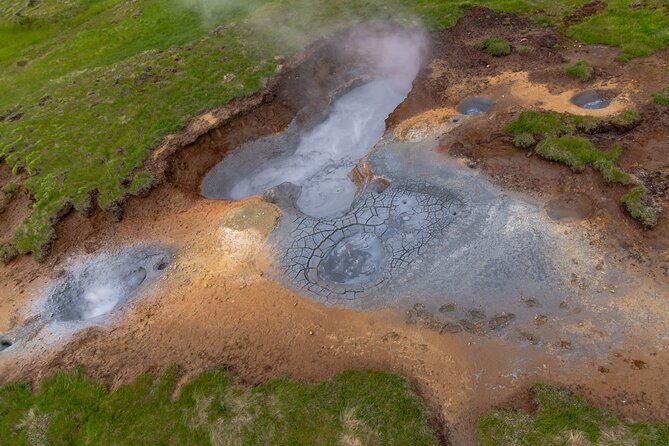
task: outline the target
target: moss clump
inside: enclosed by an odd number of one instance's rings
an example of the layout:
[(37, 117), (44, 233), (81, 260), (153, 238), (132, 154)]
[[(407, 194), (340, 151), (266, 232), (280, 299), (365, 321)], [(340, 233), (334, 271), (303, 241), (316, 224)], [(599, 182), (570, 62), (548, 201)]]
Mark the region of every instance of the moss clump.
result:
[(543, 446), (584, 445), (662, 445), (669, 444), (669, 424), (632, 422), (622, 421), (609, 411), (593, 407), (584, 400), (564, 390), (544, 384), (535, 384), (531, 390), (534, 396), (533, 402), (538, 408), (535, 414), (531, 415), (521, 410), (489, 410), (483, 413), (477, 422), (477, 436), (483, 446), (528, 446), (539, 445)]
[(625, 208), (632, 217), (638, 220), (646, 227), (653, 227), (657, 222), (657, 214), (653, 208), (644, 202), (647, 192), (646, 188), (639, 184), (622, 197), (622, 202)]
[(630, 129), (637, 126), (641, 122), (642, 118), (640, 113), (634, 109), (628, 109), (611, 118), (610, 118), (609, 122), (614, 126), (619, 128)]
[(487, 38), (479, 42), (475, 46), (476, 50), (484, 51), (493, 56), (497, 57), (509, 55), (511, 52), (511, 48), (509, 43), (506, 39), (500, 38)]
[(577, 62), (571, 66), (565, 69), (565, 74), (568, 76), (573, 77), (585, 82), (591, 79), (594, 73), (594, 69), (590, 63), (584, 60), (582, 60)]
[(516, 119), (508, 123), (504, 128), (506, 132), (516, 136), (524, 134), (536, 135), (540, 137), (555, 137), (567, 134), (571, 135), (579, 131), (589, 132), (597, 127), (600, 123), (598, 119), (593, 117), (575, 115), (564, 113), (537, 111), (523, 111)]
[(571, 168), (573, 172), (582, 172), (588, 164), (594, 162), (600, 153), (588, 139), (581, 137), (567, 135), (560, 137), (553, 137), (547, 138), (538, 143), (535, 149), (536, 153), (547, 159), (565, 164)]
[(152, 173), (147, 171), (141, 171), (134, 176), (132, 181), (129, 187), (130, 194), (138, 196), (142, 196), (147, 194), (152, 187), (154, 183), (154, 178)]
[(610, 160), (598, 160), (593, 163), (592, 167), (600, 173), (607, 183), (612, 184), (632, 185), (636, 182), (633, 176), (624, 171), (618, 167)]
[(535, 138), (529, 133), (521, 133), (516, 135), (514, 139), (514, 145), (519, 148), (528, 149), (534, 146), (536, 142)]
[(666, 86), (666, 87), (656, 93), (653, 94), (653, 102), (656, 104), (660, 105), (669, 106), (669, 86)]
[(5, 264), (9, 263), (11, 261), (18, 256), (19, 252), (13, 245), (9, 244), (0, 244), (0, 261)]
[(17, 183), (16, 183), (11, 182), (6, 184), (2, 187), (2, 191), (6, 199), (9, 197), (13, 198), (14, 195), (19, 191), (20, 187)]

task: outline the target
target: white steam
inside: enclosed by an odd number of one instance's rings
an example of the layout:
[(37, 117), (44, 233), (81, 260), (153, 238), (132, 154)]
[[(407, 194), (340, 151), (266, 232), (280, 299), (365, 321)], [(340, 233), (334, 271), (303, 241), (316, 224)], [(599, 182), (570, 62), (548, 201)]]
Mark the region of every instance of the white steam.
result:
[[(346, 47), (354, 49), (356, 59), (364, 63), (360, 71), (371, 76), (371, 80), (365, 84), (353, 89), (336, 100), (330, 113), (325, 120), (301, 136), (296, 150), (292, 154), (274, 158), (239, 180), (224, 194), (226, 198), (239, 199), (266, 191), (286, 181), (302, 188), (296, 205), (306, 214), (316, 217), (332, 216), (344, 213), (349, 209), (356, 192), (356, 185), (348, 178), (348, 174), (355, 165), (374, 145), (385, 132), (385, 119), (406, 97), (418, 72), (425, 43), (423, 36), (420, 32), (379, 31), (360, 30), (353, 33)], [(225, 159), (213, 171), (226, 171)]]

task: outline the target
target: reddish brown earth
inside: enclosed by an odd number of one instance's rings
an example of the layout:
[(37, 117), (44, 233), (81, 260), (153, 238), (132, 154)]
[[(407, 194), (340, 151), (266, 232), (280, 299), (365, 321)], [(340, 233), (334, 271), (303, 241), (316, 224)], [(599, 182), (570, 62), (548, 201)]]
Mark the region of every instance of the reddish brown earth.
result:
[[(357, 80), (345, 70), (350, 62), (334, 49), (337, 39), (315, 43), (304, 53), (286, 63), (281, 75), (262, 92), (191, 120), (184, 132), (164, 140), (147, 164), (156, 172), (166, 174), (147, 198), (134, 198), (125, 204), (123, 220), (118, 224), (111, 215), (98, 212), (88, 218), (72, 213), (59, 224), (51, 255), (39, 266), (25, 256), (0, 269), (0, 332), (21, 322), (22, 309), (59, 270), (68, 256), (144, 240), (159, 240), (176, 246), (179, 254), (166, 274), (118, 320), (105, 327), (92, 328), (55, 347), (34, 346), (0, 362), (0, 381), (33, 380), (59, 369), (82, 365), (85, 371), (114, 385), (174, 363), (188, 376), (213, 367), (228, 367), (244, 382), (255, 383), (284, 374), (317, 381), (347, 368), (370, 368), (398, 372), (410, 379), (427, 402), (434, 417), (444, 420), (454, 444), (473, 444), (475, 417), (491, 405), (526, 405), (526, 389), (536, 380), (562, 385), (587, 396), (591, 401), (627, 417), (669, 421), (669, 343), (661, 329), (668, 321), (651, 319), (624, 343), (586, 359), (575, 355), (572, 361), (524, 341), (437, 332), (420, 324), (408, 324), (404, 315), (393, 309), (363, 312), (325, 307), (295, 294), (270, 278), (272, 255), (263, 241), (278, 216), (275, 208), (252, 198), (239, 203), (207, 200), (198, 195), (201, 177), (230, 150), (248, 140), (283, 129), (308, 105), (307, 113), (318, 113), (339, 91)], [(572, 210), (614, 260), (639, 275), (640, 289), (669, 289), (669, 220), (667, 216), (667, 176), (669, 165), (669, 110), (647, 104), (652, 91), (669, 82), (668, 51), (624, 64), (615, 61), (616, 49), (576, 47), (562, 54), (545, 46), (555, 39), (570, 45), (547, 28), (533, 28), (521, 19), (474, 8), (455, 27), (432, 35), (432, 50), (412, 92), (388, 121), (389, 128), (407, 126), (428, 120), (441, 124), (465, 96), (487, 95), (498, 99), (490, 113), (469, 119), (440, 137), (440, 149), (447, 155), (474, 161), (496, 184), (535, 197), (560, 214)], [(534, 108), (585, 113), (569, 106), (568, 99), (574, 91), (604, 84), (625, 92), (604, 114), (635, 104), (643, 113), (643, 125), (624, 135), (621, 166), (652, 183), (654, 197), (664, 210), (654, 230), (644, 230), (622, 211), (619, 200), (625, 189), (606, 185), (594, 171), (579, 174), (516, 149), (499, 129), (521, 109)], [(563, 76), (563, 54), (572, 60), (586, 56), (596, 67), (596, 77), (586, 85)], [(515, 51), (508, 57), (494, 58), (471, 48), (474, 42), (491, 35), (508, 37)], [(242, 231), (233, 216), (251, 209), (260, 214)], [(26, 214), (27, 198), (23, 196), (12, 210), (12, 220)], [(634, 309), (634, 296), (621, 296), (620, 304)], [(583, 327), (592, 336), (597, 336), (597, 327)], [(8, 174), (0, 166), (0, 181)], [(3, 237), (7, 227), (1, 215)]]

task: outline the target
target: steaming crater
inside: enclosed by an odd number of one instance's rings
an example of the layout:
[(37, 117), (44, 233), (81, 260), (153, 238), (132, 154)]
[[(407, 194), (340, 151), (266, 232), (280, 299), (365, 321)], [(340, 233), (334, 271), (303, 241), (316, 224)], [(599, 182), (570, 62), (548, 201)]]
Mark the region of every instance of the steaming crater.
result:
[(588, 91), (584, 91), (577, 94), (572, 97), (571, 102), (581, 108), (588, 109), (602, 109), (608, 107), (613, 99), (616, 95), (615, 92), (607, 90), (590, 90)]
[(493, 99), (485, 97), (476, 96), (464, 99), (457, 107), (457, 111), (465, 115), (476, 115), (481, 114), (487, 112), (491, 108), (494, 103)]
[(172, 259), (172, 255), (168, 249), (162, 247), (149, 245), (137, 245), (112, 253), (104, 253), (93, 258), (75, 263), (65, 271), (64, 276), (48, 290), (43, 312), (51, 319), (58, 321), (85, 321), (94, 320), (108, 314), (128, 301), (144, 286), (159, 276)]
[(286, 132), (245, 145), (229, 155), (209, 172), (204, 179), (201, 188), (203, 196), (216, 199), (240, 199), (268, 191), (284, 183), (290, 183), (298, 188), (296, 205), (302, 213), (314, 217), (330, 217), (342, 215), (349, 210), (357, 192), (357, 187), (348, 177), (349, 172), (384, 134), (386, 117), (406, 98), (419, 68), (422, 45), (422, 35), (405, 33), (363, 36), (353, 46), (364, 50), (367, 65), (360, 69), (371, 74), (371, 81), (349, 91), (335, 101), (327, 117), (313, 128), (305, 128), (295, 121)]

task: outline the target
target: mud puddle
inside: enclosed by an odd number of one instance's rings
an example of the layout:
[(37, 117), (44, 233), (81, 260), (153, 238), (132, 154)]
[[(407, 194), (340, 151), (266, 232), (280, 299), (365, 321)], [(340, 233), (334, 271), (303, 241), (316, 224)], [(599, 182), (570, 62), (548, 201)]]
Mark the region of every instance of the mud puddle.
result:
[(173, 251), (169, 248), (155, 244), (139, 244), (113, 251), (103, 252), (93, 256), (81, 256), (74, 259), (61, 272), (58, 278), (41, 290), (31, 307), (24, 316), (24, 322), (8, 332), (0, 334), (3, 356), (10, 354), (21, 354), (21, 348), (28, 343), (39, 345), (53, 345), (63, 341), (76, 332), (95, 325), (103, 325), (110, 322), (120, 312), (122, 308), (165, 271), (173, 257)]

